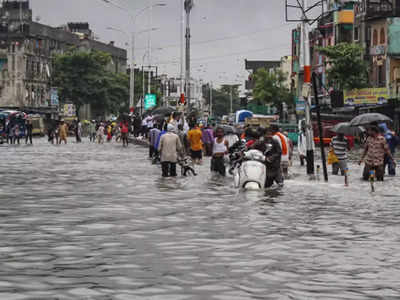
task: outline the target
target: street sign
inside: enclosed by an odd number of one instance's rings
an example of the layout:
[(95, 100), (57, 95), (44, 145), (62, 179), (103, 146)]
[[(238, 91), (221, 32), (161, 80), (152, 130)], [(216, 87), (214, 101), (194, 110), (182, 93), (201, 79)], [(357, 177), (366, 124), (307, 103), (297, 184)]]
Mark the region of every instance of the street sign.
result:
[(146, 94), (144, 102), (144, 109), (147, 110), (151, 108), (156, 106), (157, 105), (156, 96), (155, 94)]

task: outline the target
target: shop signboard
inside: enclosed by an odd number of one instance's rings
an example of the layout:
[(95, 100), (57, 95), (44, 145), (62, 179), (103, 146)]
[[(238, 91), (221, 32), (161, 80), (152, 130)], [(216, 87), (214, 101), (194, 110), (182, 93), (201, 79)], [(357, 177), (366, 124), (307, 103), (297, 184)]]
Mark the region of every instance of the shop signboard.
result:
[(298, 115), (302, 115), (305, 114), (306, 104), (305, 100), (301, 97), (296, 99), (296, 112)]
[(367, 89), (352, 90), (348, 91), (344, 91), (344, 106), (359, 106), (380, 105), (387, 104), (390, 96), (387, 88), (365, 88)]

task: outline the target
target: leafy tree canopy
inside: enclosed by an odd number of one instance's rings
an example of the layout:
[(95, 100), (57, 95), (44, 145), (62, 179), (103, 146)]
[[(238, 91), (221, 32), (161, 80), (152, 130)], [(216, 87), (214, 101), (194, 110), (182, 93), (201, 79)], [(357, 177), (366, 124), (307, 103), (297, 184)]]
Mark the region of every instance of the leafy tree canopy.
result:
[(363, 60), (364, 49), (359, 45), (351, 43), (340, 43), (336, 45), (323, 48), (318, 48), (319, 52), (327, 57), (327, 76), (331, 86), (337, 90), (348, 90), (364, 88), (368, 86), (368, 64)]
[(288, 88), (284, 84), (286, 79), (284, 73), (279, 70), (272, 72), (263, 68), (258, 70), (253, 77), (255, 82), (253, 92), (253, 96), (255, 100), (260, 102), (264, 104), (271, 104), (277, 108), (280, 109), (282, 103), (284, 102), (290, 105), (293, 103), (293, 96)]

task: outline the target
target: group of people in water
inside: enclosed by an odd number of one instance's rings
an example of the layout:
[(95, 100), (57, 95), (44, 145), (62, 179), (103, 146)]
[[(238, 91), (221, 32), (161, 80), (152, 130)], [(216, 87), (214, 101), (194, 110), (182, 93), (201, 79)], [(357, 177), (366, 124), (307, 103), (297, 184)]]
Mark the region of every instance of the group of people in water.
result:
[[(155, 161), (161, 161), (162, 177), (173, 177), (177, 176), (177, 164), (181, 165), (184, 170), (185, 166), (182, 162), (187, 162), (189, 157), (193, 164), (201, 165), (205, 156), (211, 157), (210, 171), (226, 176), (226, 170), (227, 158), (232, 148), (236, 143), (244, 141), (246, 149), (256, 149), (266, 154), (266, 159), (265, 163), (268, 170), (268, 175), (266, 186), (270, 186), (275, 182), (279, 185), (283, 186), (284, 178), (288, 176), (288, 170), (294, 149), (293, 144), (285, 134), (281, 133), (278, 126), (273, 125), (266, 129), (262, 128), (254, 129), (250, 127), (235, 128), (237, 129), (226, 131), (234, 126), (218, 126), (214, 124), (202, 125), (193, 121), (188, 124), (188, 129), (184, 130), (184, 124), (179, 113), (174, 113), (169, 119), (158, 122), (154, 122), (154, 126), (148, 130), (147, 136), (149, 143), (149, 158)], [(266, 150), (267, 144), (272, 145), (272, 149)]]
[[(85, 127), (85, 133), (89, 138), (90, 142), (102, 144), (106, 141), (110, 143), (114, 137), (117, 142), (122, 141), (124, 147), (128, 146), (129, 142), (128, 138), (129, 134), (129, 121), (125, 119), (120, 122), (112, 121), (103, 121), (99, 122), (95, 120), (90, 121)], [(81, 143), (83, 134), (83, 126), (80, 120), (76, 120), (71, 124), (67, 124), (63, 119), (54, 123), (49, 128), (47, 132), (48, 136), (48, 141), (52, 143), (59, 144), (63, 143), (67, 144), (67, 137), (73, 133), (77, 143)]]
[(4, 141), (8, 144), (20, 144), (21, 139), (25, 138), (25, 144), (33, 144), (33, 127), (32, 120), (29, 118), (23, 119), (19, 117), (16, 117), (6, 121), (4, 127), (0, 131), (4, 131)]
[[(267, 128), (257, 128), (247, 127), (237, 128), (237, 132), (225, 132), (224, 127), (213, 124), (203, 125), (192, 122), (186, 131), (180, 119), (180, 114), (176, 113), (167, 121), (155, 122), (153, 128), (149, 128), (148, 134), (149, 146), (149, 157), (154, 161), (160, 160), (162, 167), (162, 177), (177, 177), (176, 165), (190, 158), (194, 165), (203, 163), (203, 156), (211, 156), (210, 170), (224, 176), (226, 175), (227, 157), (237, 141), (245, 144), (244, 150), (256, 149), (262, 152), (266, 156), (265, 164), (268, 171), (265, 186), (269, 187), (274, 183), (283, 186), (285, 178), (289, 178), (289, 168), (292, 164), (294, 153), (294, 146), (287, 133), (281, 131), (277, 125), (272, 124)], [(396, 162), (394, 156), (396, 147), (400, 144), (400, 140), (395, 133), (384, 124), (367, 126), (366, 137), (361, 146), (365, 148), (358, 164), (365, 164), (362, 176), (363, 180), (369, 180), (372, 173), (378, 181), (383, 181), (386, 167), (387, 165), (389, 176), (395, 176)], [(337, 134), (330, 142), (329, 149), (332, 168), (332, 174), (346, 176), (349, 168), (348, 155), (350, 148), (348, 139), (342, 134)], [(304, 165), (305, 155), (305, 132), (299, 132), (298, 152), (301, 165)]]

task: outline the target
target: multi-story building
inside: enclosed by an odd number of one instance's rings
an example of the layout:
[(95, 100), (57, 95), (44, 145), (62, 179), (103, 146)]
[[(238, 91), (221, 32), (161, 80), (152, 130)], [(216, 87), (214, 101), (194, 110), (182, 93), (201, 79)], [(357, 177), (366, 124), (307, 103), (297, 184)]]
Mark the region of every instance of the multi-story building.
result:
[(63, 53), (71, 47), (75, 47), (84, 50), (95, 50), (107, 52), (112, 56), (112, 62), (109, 66), (110, 71), (119, 72), (125, 72), (126, 68), (127, 54), (126, 50), (115, 47), (113, 43), (108, 44), (93, 40), (93, 34), (87, 23), (69, 23), (68, 25), (56, 28), (39, 23), (32, 20), (32, 11), (29, 6), (29, 1), (4, 1), (0, 10), (0, 107), (22, 109), (29, 111), (44, 112), (55, 114), (58, 110), (58, 103), (51, 99), (52, 83), (51, 79), (53, 70), (52, 61), (55, 55)]

